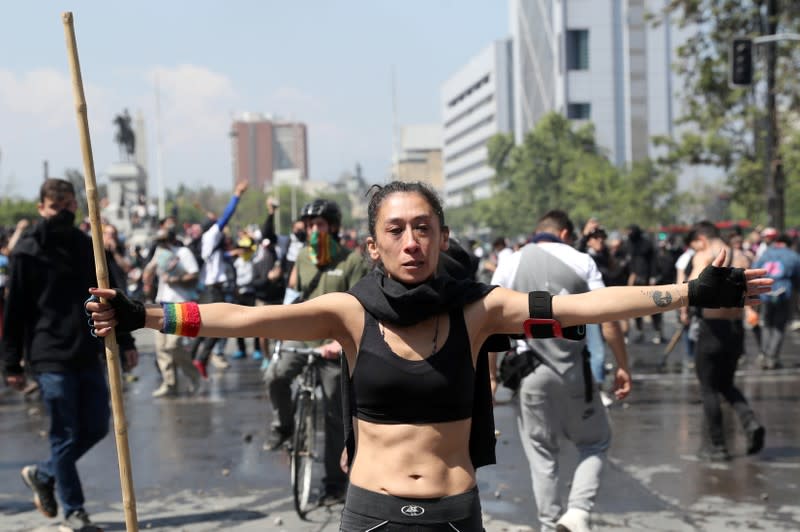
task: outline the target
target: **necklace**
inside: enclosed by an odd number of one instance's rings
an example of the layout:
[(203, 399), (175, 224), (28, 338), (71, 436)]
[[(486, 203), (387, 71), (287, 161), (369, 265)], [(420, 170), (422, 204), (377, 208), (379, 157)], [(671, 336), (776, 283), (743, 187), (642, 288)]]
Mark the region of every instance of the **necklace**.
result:
[[(435, 354), (437, 350), (437, 345), (439, 326), (439, 320), (440, 316), (436, 314), (435, 323), (435, 330), (434, 335), (432, 341), (432, 348), (431, 355)], [(379, 322), (379, 329), (382, 337), (385, 341), (385, 328), (382, 322)]]

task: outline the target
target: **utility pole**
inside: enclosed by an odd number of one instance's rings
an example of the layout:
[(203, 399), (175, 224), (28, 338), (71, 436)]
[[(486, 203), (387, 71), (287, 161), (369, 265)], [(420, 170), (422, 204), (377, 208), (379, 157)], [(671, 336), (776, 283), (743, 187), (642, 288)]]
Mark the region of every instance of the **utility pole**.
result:
[[(765, 177), (766, 204), (768, 225), (772, 226), (780, 232), (784, 230), (785, 217), (784, 178), (782, 164), (779, 150), (780, 146), (775, 90), (777, 57), (777, 42), (771, 39), (767, 44), (767, 74), (766, 78), (767, 102), (767, 125)], [(777, 34), (778, 16), (778, 0), (768, 0), (767, 7), (767, 35), (771, 36)]]

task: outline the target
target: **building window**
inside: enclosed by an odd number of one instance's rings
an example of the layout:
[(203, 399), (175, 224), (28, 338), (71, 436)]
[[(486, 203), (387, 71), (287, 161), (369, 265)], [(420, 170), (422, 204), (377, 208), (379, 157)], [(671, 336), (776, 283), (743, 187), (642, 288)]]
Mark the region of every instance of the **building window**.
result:
[(574, 120), (590, 120), (591, 104), (589, 103), (569, 103), (567, 107), (567, 118)]
[(589, 30), (568, 30), (566, 42), (567, 54), (567, 70), (589, 70)]

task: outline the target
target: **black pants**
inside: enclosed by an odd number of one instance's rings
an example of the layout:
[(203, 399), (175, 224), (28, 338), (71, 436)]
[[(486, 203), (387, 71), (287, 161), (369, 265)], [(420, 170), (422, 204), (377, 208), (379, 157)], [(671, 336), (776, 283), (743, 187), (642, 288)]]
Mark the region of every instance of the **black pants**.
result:
[(761, 350), (768, 359), (773, 361), (777, 361), (784, 338), (784, 333), (792, 314), (791, 300), (788, 298), (784, 300), (774, 301), (766, 301), (762, 303), (762, 308), (763, 324)]
[(351, 484), (348, 489), (339, 532), (483, 532), (480, 501), (477, 487), (459, 495), (430, 499), (397, 497), (374, 492), (360, 488)]
[(731, 406), (738, 416), (744, 429), (749, 431), (756, 423), (754, 414), (742, 393), (733, 383), (738, 360), (743, 351), (744, 328), (741, 320), (709, 319), (700, 318), (699, 323), (699, 332), (695, 350), (695, 363), (696, 373), (699, 381), (705, 416), (708, 427), (711, 444), (716, 447), (725, 447), (722, 412), (719, 398), (720, 394)]
[[(325, 360), (319, 367), (319, 374), (323, 392), (325, 413), (325, 431), (324, 460), (325, 476), (322, 480), (324, 488), (333, 493), (340, 492), (346, 488), (347, 478), (339, 463), (344, 444), (344, 434), (341, 391), (341, 368), (339, 360)], [(270, 365), (266, 375), (267, 387), (273, 411), (273, 419), (272, 430), (288, 433), (293, 432), (293, 423), (292, 382), (302, 371), (307, 362), (307, 355), (283, 352), (277, 361)], [(285, 342), (286, 346), (304, 346), (304, 344), (297, 342)]]

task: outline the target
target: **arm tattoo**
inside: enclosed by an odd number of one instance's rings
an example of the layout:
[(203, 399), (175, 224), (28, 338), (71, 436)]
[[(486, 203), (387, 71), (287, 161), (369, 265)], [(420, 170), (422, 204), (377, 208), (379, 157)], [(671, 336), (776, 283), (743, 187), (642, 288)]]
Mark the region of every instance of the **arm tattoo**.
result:
[(652, 294), (652, 298), (657, 307), (665, 307), (671, 304), (673, 299), (670, 293), (666, 291), (662, 293), (661, 291), (655, 290)]

